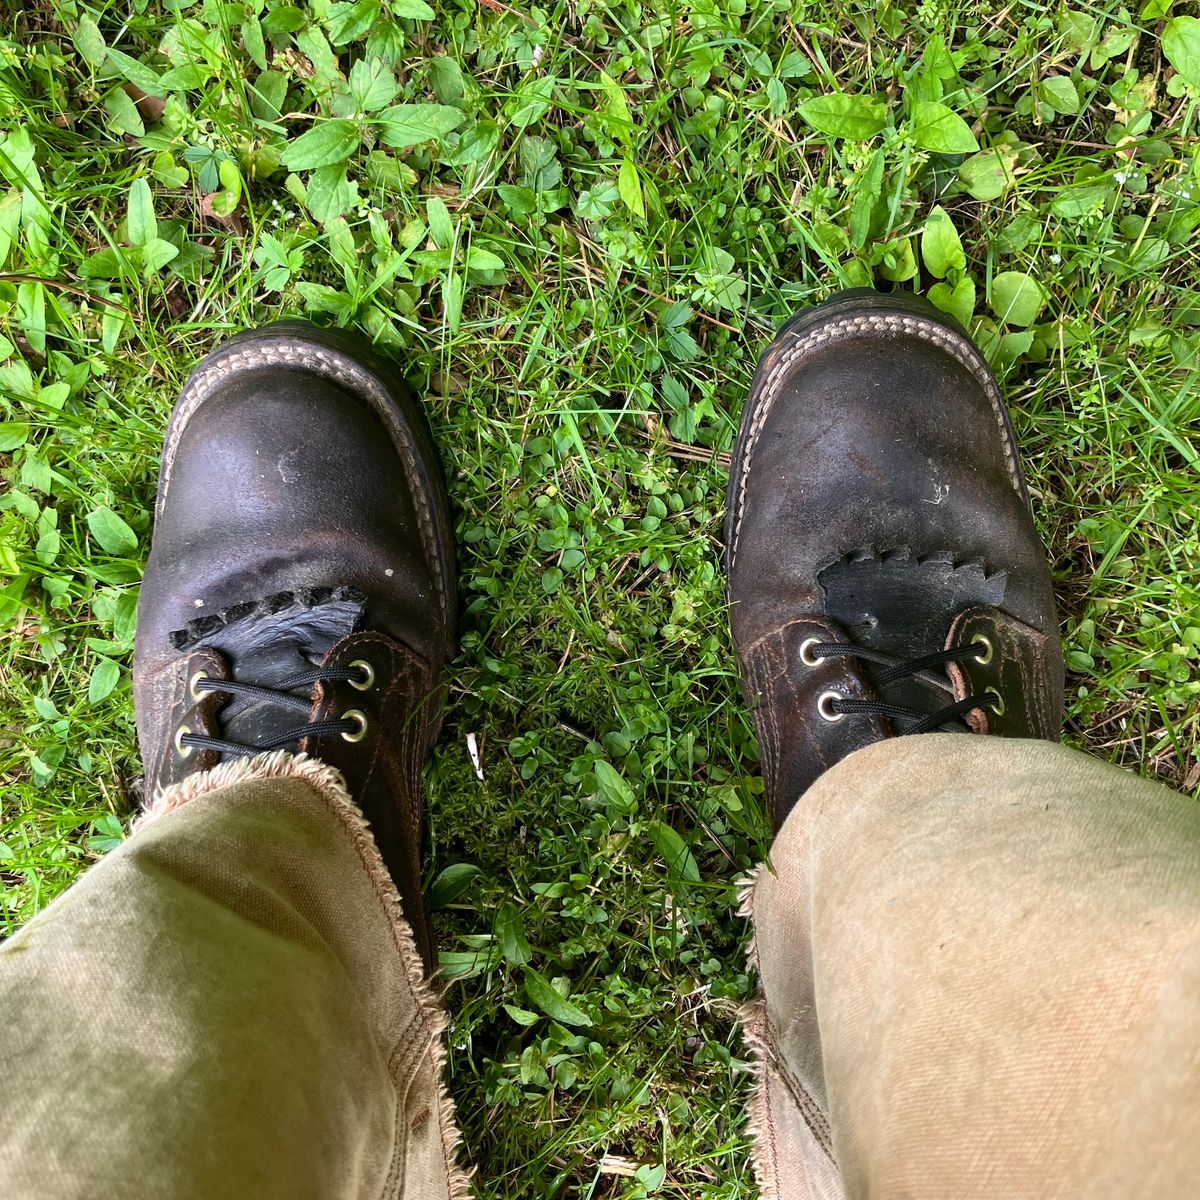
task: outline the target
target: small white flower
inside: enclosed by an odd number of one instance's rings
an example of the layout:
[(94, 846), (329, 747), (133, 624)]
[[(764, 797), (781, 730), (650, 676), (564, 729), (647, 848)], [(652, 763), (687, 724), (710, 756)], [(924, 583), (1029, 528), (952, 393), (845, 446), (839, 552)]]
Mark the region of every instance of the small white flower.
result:
[(1061, 263), (1062, 259), (1060, 254), (1055, 253), (1050, 256), (1050, 262), (1056, 265)]
[(1128, 177), (1127, 173), (1122, 171), (1116, 171), (1113, 175), (1113, 180), (1119, 184), (1124, 184)]

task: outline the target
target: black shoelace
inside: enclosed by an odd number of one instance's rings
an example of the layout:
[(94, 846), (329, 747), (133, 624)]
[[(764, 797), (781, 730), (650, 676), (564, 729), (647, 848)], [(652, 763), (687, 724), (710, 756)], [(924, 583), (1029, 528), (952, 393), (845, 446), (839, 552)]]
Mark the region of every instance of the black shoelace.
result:
[[(801, 651), (814, 660), (829, 658), (857, 658), (887, 667), (874, 678), (878, 688), (904, 678), (919, 676), (939, 687), (946, 688), (947, 682), (925, 674), (929, 670), (952, 662), (983, 658), (991, 651), (975, 643), (906, 660), (881, 652), (843, 643), (806, 642)], [(960, 720), (971, 710), (986, 709), (1003, 712), (1003, 701), (999, 694), (990, 689), (981, 695), (968, 696), (929, 714), (884, 701), (864, 700), (826, 692), (829, 711), (838, 716), (857, 714), (878, 716), (914, 723), (900, 733), (915, 734), (933, 731), (953, 720)]]
[[(318, 668), (291, 676), (272, 686), (209, 678), (201, 673), (190, 684), (193, 694), (217, 692), (231, 696), (244, 696), (265, 700), (307, 715), (312, 709), (313, 699), (291, 694), (297, 689), (309, 689), (322, 682), (349, 682), (363, 685), (365, 674), (363, 667), (353, 666)], [(192, 733), (185, 725), (176, 737), (176, 746), (214, 751), (221, 754), (245, 756), (295, 745), (305, 738), (317, 738), (340, 735), (351, 741), (358, 741), (366, 731), (366, 718), (355, 709), (340, 718), (307, 722), (252, 746), (221, 738)]]

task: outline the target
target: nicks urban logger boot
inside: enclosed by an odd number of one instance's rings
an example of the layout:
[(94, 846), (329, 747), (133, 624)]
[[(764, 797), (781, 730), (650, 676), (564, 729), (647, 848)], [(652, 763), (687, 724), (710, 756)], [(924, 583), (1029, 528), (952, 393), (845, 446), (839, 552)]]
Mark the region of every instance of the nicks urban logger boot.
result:
[(1048, 565), (1034, 528), (1012, 428), (994, 379), (979, 352), (954, 321), (914, 296), (855, 290), (801, 313), (786, 323), (759, 362), (733, 451), (725, 535), (732, 628), (744, 691), (758, 734), (769, 807), (776, 829), (814, 779), (851, 752), (888, 736), (939, 730), (1058, 740), (1062, 726), (1064, 669)]
[(134, 698), (148, 794), (225, 760), (280, 749), (306, 752), (339, 770), (368, 820), (428, 966), (433, 952), (420, 892), (421, 768), (441, 724), (441, 673), (454, 641), (455, 583), (450, 528), (438, 461), (425, 421), (393, 366), (351, 335), (286, 321), (235, 336), (203, 360), (187, 382), (171, 416), (163, 451), (151, 551), (139, 599), (134, 675)]

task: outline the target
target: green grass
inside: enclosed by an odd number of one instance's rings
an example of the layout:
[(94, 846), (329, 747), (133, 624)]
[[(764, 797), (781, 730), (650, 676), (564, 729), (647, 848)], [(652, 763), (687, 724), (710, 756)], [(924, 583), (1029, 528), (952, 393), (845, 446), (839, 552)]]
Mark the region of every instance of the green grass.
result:
[[(122, 837), (140, 775), (128, 687), (135, 590), (148, 540), (159, 440), (173, 397), (196, 358), (228, 332), (290, 311), (365, 329), (397, 356), (423, 397), (444, 453), (457, 520), (466, 621), (447, 728), (430, 770), (430, 869), (450, 990), (453, 1087), (483, 1197), (750, 1197), (735, 1009), (748, 992), (732, 882), (767, 846), (753, 738), (737, 692), (722, 602), (719, 537), (728, 451), (755, 359), (785, 314), (846, 284), (919, 289), (970, 321), (1009, 395), (1061, 599), (1071, 671), (1069, 740), (1185, 791), (1200, 786), (1200, 395), (1198, 278), (1200, 33), (1195, 3), (1144, 5), (803, 2), (577, 3), (519, 10), (493, 0), (327, 2), (45, 1), (9, 8), (0, 31), (0, 141), (0, 567), (3, 928), (14, 930)], [(564, 983), (590, 1026), (552, 1019), (529, 968)], [(482, 782), (466, 753), (469, 734), (481, 746)]]

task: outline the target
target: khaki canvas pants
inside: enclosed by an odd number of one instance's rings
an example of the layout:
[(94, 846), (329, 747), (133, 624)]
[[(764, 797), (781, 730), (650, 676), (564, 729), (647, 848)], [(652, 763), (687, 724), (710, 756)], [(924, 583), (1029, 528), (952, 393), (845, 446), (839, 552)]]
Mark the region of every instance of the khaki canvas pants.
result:
[[(747, 893), (763, 993), (745, 1014), (756, 1066), (750, 1121), (764, 1200), (837, 1197), (933, 1198), (1190, 1197), (1200, 1193), (1200, 805), (1061, 747), (957, 735), (930, 735), (878, 744), (840, 763), (800, 800)], [(277, 755), (220, 768), (164, 794), (133, 835), (0, 950), (0, 1193), (6, 1198), (116, 1197), (457, 1200), (469, 1187), (454, 1158), (457, 1135), (441, 1081), (443, 1011), (422, 970), (393, 888), (339, 779), (314, 762)]]

